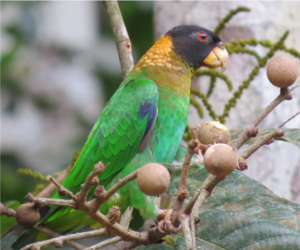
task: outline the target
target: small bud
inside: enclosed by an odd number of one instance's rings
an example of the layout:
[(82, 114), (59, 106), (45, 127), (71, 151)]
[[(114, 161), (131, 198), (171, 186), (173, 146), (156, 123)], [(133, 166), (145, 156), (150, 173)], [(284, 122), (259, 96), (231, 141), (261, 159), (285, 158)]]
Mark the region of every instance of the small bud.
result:
[(5, 212), (5, 208), (3, 204), (1, 202), (0, 205), (0, 215), (3, 215)]
[(200, 220), (199, 216), (196, 216), (194, 220), (194, 223), (197, 224), (201, 221)]
[(258, 133), (258, 128), (254, 126), (250, 126), (252, 127), (247, 128), (246, 132), (248, 137), (256, 137)]
[(33, 202), (34, 201), (34, 197), (32, 193), (28, 193), (25, 197), (26, 201), (29, 202)]
[(113, 206), (109, 211), (107, 215), (108, 218), (111, 224), (114, 224), (116, 222), (120, 215), (120, 210), (118, 206)]
[(280, 129), (277, 129), (277, 137), (281, 137), (285, 135), (285, 131), (281, 128), (278, 128)]
[(238, 163), (238, 168), (236, 169), (243, 171), (248, 169), (248, 167), (246, 159), (241, 156), (239, 156)]
[(54, 243), (55, 247), (57, 248), (61, 248), (63, 245), (63, 241), (61, 240), (56, 240)]
[(96, 187), (94, 191), (94, 195), (97, 197), (105, 194), (106, 192), (105, 187), (100, 185)]
[(58, 191), (58, 195), (61, 196), (65, 196), (67, 193), (66, 187), (65, 189), (63, 186), (59, 186)]
[(94, 170), (97, 175), (101, 174), (102, 172), (105, 168), (104, 164), (100, 161), (101, 162), (96, 163), (94, 166)]
[(20, 205), (16, 211), (16, 219), (19, 224), (24, 226), (27, 227), (31, 227), (35, 225), (40, 219), (40, 214), (38, 210), (34, 207), (36, 205), (33, 203), (26, 203), (21, 205)]
[(170, 175), (168, 171), (163, 165), (156, 163), (149, 163), (139, 169), (137, 173), (137, 183), (140, 190), (147, 195), (154, 196), (158, 196), (166, 191), (170, 184)]
[(91, 181), (91, 185), (97, 185), (99, 182), (99, 178), (96, 176), (94, 176)]

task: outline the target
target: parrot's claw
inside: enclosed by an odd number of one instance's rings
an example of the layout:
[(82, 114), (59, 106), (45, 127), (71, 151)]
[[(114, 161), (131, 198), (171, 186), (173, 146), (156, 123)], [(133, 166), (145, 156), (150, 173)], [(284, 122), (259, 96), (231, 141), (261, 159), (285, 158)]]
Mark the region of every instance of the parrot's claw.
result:
[(157, 223), (157, 226), (158, 230), (162, 233), (168, 233), (175, 234), (181, 231), (181, 225), (178, 227), (177, 228), (172, 225), (171, 218), (173, 211), (172, 209), (166, 209), (168, 210), (163, 210), (159, 212), (158, 217), (158, 218), (161, 217), (165, 218), (161, 220)]

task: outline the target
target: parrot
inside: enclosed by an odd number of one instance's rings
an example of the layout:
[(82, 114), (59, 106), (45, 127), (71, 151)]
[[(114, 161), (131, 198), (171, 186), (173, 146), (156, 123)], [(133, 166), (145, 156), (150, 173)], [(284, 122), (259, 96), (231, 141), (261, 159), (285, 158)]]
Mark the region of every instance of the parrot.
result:
[[(68, 175), (62, 183), (63, 187), (75, 193), (79, 191), (81, 185), (97, 163), (101, 161), (106, 167), (103, 173), (98, 176), (100, 183), (106, 190), (113, 186), (119, 179), (124, 177), (148, 163), (172, 163), (183, 136), (187, 122), (189, 112), (191, 80), (196, 70), (201, 67), (216, 68), (221, 67), (222, 72), (226, 69), (228, 61), (228, 54), (224, 45), (219, 36), (207, 29), (194, 25), (180, 25), (173, 28), (160, 38), (156, 42), (140, 59), (124, 80), (106, 105), (92, 129), (84, 146), (78, 158)], [(139, 188), (135, 179), (121, 188), (100, 207), (101, 213), (107, 213), (110, 208), (115, 205), (119, 207), (122, 212), (129, 206), (135, 208), (143, 218), (155, 218), (158, 214), (155, 204), (155, 197), (145, 195)], [(64, 234), (96, 223), (90, 217), (83, 212), (71, 208), (51, 207), (45, 216), (41, 219), (40, 223), (59, 233)], [(45, 234), (29, 227), (21, 233), (11, 248), (19, 249), (26, 244), (47, 238)], [(94, 189), (89, 192), (88, 198), (92, 198)], [(52, 198), (62, 198), (56, 193)]]

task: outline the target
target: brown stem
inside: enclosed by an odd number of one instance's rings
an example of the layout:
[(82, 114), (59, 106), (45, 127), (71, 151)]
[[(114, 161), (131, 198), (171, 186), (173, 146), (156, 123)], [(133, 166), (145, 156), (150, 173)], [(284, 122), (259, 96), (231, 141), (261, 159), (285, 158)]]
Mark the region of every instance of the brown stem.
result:
[(199, 143), (200, 142), (196, 139), (189, 141), (187, 148), (187, 149), (184, 160), (183, 167), (181, 175), (181, 178), (178, 190), (178, 195), (180, 195), (181, 191), (185, 190), (186, 188), (186, 182), (189, 168), (192, 157), (197, 152), (195, 151)]
[[(56, 187), (56, 185), (52, 182), (41, 191), (36, 195), (37, 198), (42, 197), (49, 197), (52, 192), (55, 191)], [(70, 171), (72, 167), (71, 165), (65, 169), (61, 172), (59, 174), (57, 178), (55, 178), (56, 182), (60, 184), (62, 183), (62, 182), (66, 177)]]
[(41, 206), (50, 205), (58, 206), (63, 207), (67, 207), (75, 209), (77, 208), (76, 204), (74, 200), (57, 199), (49, 198), (39, 198), (35, 197), (30, 193), (26, 196), (26, 200), (29, 202), (35, 202), (36, 204), (40, 204)]
[(259, 123), (273, 110), (282, 102), (286, 100), (290, 100), (292, 99), (292, 95), (291, 91), (287, 88), (281, 88), (280, 90), (280, 94), (261, 112), (247, 129), (243, 131), (243, 132), (234, 142), (232, 146), (238, 149), (249, 139), (254, 135), (251, 131), (258, 126)]
[(58, 182), (56, 180), (53, 176), (47, 176), (47, 179), (51, 181), (58, 189), (58, 192), (60, 196), (62, 196), (66, 195), (73, 199), (75, 198), (74, 194), (70, 191), (65, 188)]
[(277, 128), (281, 128), (287, 123), (298, 115), (300, 114), (300, 111), (298, 112), (287, 120), (282, 124)]
[(131, 181), (137, 177), (137, 171), (134, 171), (134, 172), (128, 175), (122, 179), (120, 180), (107, 191), (102, 193), (104, 194), (96, 195), (96, 198), (90, 201), (91, 206), (95, 207), (94, 208), (94, 211), (97, 211), (103, 203), (107, 200), (118, 190), (126, 184)]
[[(107, 233), (106, 229), (105, 228), (101, 228), (96, 230), (79, 233), (69, 234), (71, 235), (59, 236), (58, 236), (51, 235), (56, 237), (48, 240), (42, 241), (28, 245), (22, 248), (22, 250), (28, 249), (34, 244), (36, 244), (40, 246), (40, 247), (44, 247), (48, 245), (53, 244), (57, 241), (59, 240), (63, 242), (67, 242), (69, 241), (81, 239), (94, 237), (102, 235)], [(80, 249), (85, 249), (83, 248), (77, 248)]]
[(132, 53), (131, 42), (128, 35), (127, 30), (122, 17), (118, 4), (118, 2), (114, 0), (110, 1), (105, 1), (106, 8), (114, 35), (117, 47), (122, 73), (124, 79), (133, 68), (134, 64), (134, 59), (133, 61)]
[(248, 158), (256, 151), (262, 146), (266, 144), (275, 137), (280, 137), (284, 135), (284, 131), (278, 127), (271, 132), (263, 136), (261, 136), (254, 141), (251, 145), (246, 148), (242, 155), (243, 158), (246, 159)]
[(92, 171), (87, 177), (85, 181), (81, 186), (81, 190), (75, 195), (75, 199), (77, 203), (84, 203), (86, 199), (88, 192), (89, 191), (91, 186), (92, 186), (94, 177), (99, 175), (102, 174), (105, 169), (105, 167), (102, 162), (100, 162), (94, 165), (94, 169)]
[[(199, 144), (199, 141), (196, 139), (192, 139), (194, 140), (190, 140), (188, 144), (187, 149), (184, 160), (183, 165), (181, 176), (180, 183), (178, 188), (177, 199), (176, 203), (174, 207), (174, 213), (179, 212), (181, 209), (185, 199), (186, 198), (188, 194), (188, 190), (186, 190), (186, 184), (189, 168), (192, 157), (196, 152), (196, 150)], [(177, 217), (175, 215), (175, 214), (173, 216)]]
[(186, 247), (187, 250), (192, 250), (193, 248), (191, 233), (189, 225), (189, 216), (182, 214), (179, 219), (181, 223), (182, 227), (182, 230), (184, 235)]
[[(59, 239), (56, 237), (68, 237), (66, 236), (62, 236), (59, 234), (44, 226), (40, 225), (35, 225), (34, 227), (35, 229), (43, 232), (55, 238), (54, 238), (52, 243), (53, 243)], [(44, 246), (43, 243), (47, 241), (49, 240), (47, 240), (45, 241), (35, 242), (35, 243), (27, 245), (21, 249), (19, 250), (26, 250), (24, 249), (34, 248), (34, 247), (39, 249), (40, 247)], [(73, 248), (78, 250), (85, 249), (86, 247), (71, 240), (71, 239), (64, 241), (68, 244), (73, 247)], [(49, 245), (48, 243), (47, 245)]]
[(122, 238), (118, 236), (111, 238), (103, 241), (99, 243), (85, 249), (86, 250), (94, 250), (99, 249), (110, 244), (116, 243), (122, 240)]

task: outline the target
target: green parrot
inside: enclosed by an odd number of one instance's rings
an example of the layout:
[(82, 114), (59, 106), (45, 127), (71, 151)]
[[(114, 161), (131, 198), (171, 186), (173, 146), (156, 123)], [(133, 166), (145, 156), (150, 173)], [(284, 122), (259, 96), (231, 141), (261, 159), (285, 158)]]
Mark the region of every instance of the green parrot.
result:
[[(75, 164), (61, 185), (75, 193), (80, 190), (80, 186), (92, 170), (95, 164), (102, 160), (104, 165), (108, 165), (103, 174), (99, 175), (100, 184), (107, 189), (116, 183), (119, 178), (123, 178), (139, 168), (150, 162), (171, 163), (174, 158), (186, 127), (189, 110), (190, 98), (190, 86), (193, 73), (201, 66), (212, 68), (220, 67), (225, 70), (228, 59), (228, 54), (220, 38), (211, 31), (204, 28), (192, 25), (183, 25), (175, 27), (169, 31), (156, 42), (137, 63), (107, 104), (94, 126)], [(114, 205), (118, 205), (122, 212), (129, 206), (134, 206), (143, 218), (155, 218), (157, 214), (154, 197), (147, 196), (139, 190), (135, 179), (117, 191), (108, 201), (101, 206), (100, 211), (106, 213)], [(40, 223), (59, 233), (63, 234), (95, 223), (89, 216), (80, 211), (68, 208), (52, 207), (42, 219)], [(45, 238), (44, 234), (33, 229), (25, 229), (14, 244), (13, 248), (18, 249), (31, 241), (41, 240)], [(89, 198), (93, 198), (93, 190), (90, 190)], [(60, 198), (56, 193), (53, 198)]]

